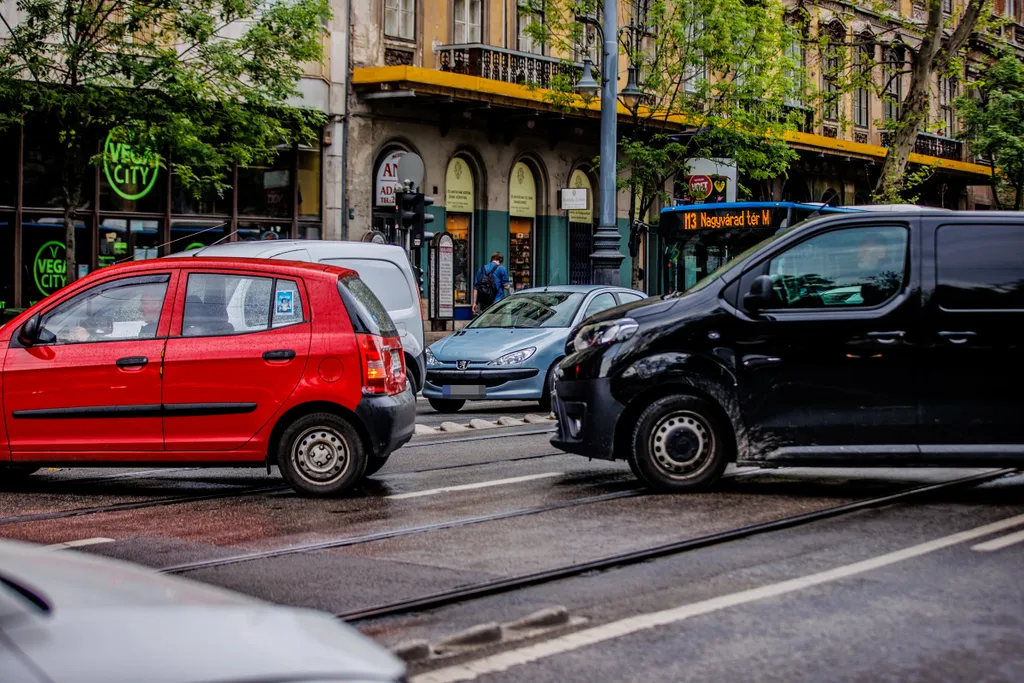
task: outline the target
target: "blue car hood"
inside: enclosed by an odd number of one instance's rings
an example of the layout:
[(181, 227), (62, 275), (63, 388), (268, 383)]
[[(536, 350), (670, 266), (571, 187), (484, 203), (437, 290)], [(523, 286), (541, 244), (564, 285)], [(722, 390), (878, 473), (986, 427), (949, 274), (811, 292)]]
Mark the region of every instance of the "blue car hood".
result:
[(569, 328), (483, 328), (479, 329), (465, 329), (433, 344), (430, 348), (435, 357), (440, 361), (453, 362), (458, 360), (485, 361), (494, 360), (507, 353), (531, 346), (538, 347), (551, 343), (564, 344), (564, 340), (569, 332)]

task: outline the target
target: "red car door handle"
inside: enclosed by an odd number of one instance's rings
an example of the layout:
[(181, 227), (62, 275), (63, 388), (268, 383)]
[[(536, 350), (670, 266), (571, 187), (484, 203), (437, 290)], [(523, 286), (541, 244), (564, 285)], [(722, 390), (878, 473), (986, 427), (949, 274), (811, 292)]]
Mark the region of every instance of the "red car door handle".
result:
[(879, 331), (869, 332), (867, 336), (882, 344), (894, 344), (899, 341), (905, 336), (905, 331)]
[(295, 350), (285, 349), (280, 350), (275, 350), (264, 352), (262, 356), (265, 361), (285, 361), (293, 359), (296, 355)]
[(128, 368), (140, 368), (145, 366), (150, 360), (144, 356), (134, 356), (132, 357), (125, 357), (121, 358), (116, 361), (116, 366), (123, 369)]

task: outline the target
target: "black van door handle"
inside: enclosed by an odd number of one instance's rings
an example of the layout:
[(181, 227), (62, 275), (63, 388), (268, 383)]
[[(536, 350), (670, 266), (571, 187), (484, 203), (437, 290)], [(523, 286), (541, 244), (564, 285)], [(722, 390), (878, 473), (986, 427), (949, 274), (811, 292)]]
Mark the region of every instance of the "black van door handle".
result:
[(262, 353), (262, 356), (265, 361), (284, 361), (293, 359), (296, 355), (295, 350), (285, 349), (280, 350), (273, 350)]
[(148, 362), (148, 357), (142, 356), (135, 356), (133, 357), (125, 357), (121, 358), (116, 361), (116, 366), (120, 368), (129, 368), (144, 367)]
[(939, 336), (949, 341), (950, 343), (959, 345), (968, 342), (970, 338), (976, 337), (976, 333), (972, 331), (938, 331)]
[(905, 335), (905, 331), (876, 331), (874, 332), (869, 332), (867, 336), (877, 341), (882, 344), (893, 344), (902, 339)]

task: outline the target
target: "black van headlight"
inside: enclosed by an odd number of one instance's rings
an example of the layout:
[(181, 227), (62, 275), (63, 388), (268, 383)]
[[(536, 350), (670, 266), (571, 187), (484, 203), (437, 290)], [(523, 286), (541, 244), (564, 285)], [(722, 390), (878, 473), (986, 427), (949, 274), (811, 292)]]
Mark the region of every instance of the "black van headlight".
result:
[(627, 340), (635, 334), (639, 327), (638, 323), (631, 318), (622, 318), (587, 325), (583, 326), (575, 335), (572, 344), (575, 351), (579, 351), (596, 346), (602, 346)]

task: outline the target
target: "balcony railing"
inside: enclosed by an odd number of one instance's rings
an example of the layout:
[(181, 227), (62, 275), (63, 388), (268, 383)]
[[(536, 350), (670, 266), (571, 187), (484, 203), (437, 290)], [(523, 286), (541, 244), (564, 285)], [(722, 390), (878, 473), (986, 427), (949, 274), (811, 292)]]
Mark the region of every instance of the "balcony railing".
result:
[(574, 84), (582, 74), (582, 66), (554, 58), (477, 44), (459, 44), (438, 47), (438, 63), (440, 70), (518, 84), (531, 84), (541, 88), (551, 88), (554, 79), (558, 76), (563, 76), (569, 80), (570, 84)]
[[(918, 154), (957, 161), (963, 161), (963, 143), (957, 140), (925, 133), (921, 133), (916, 140), (913, 151)], [(881, 136), (882, 147), (888, 147), (893, 135), (890, 131), (882, 131)]]

